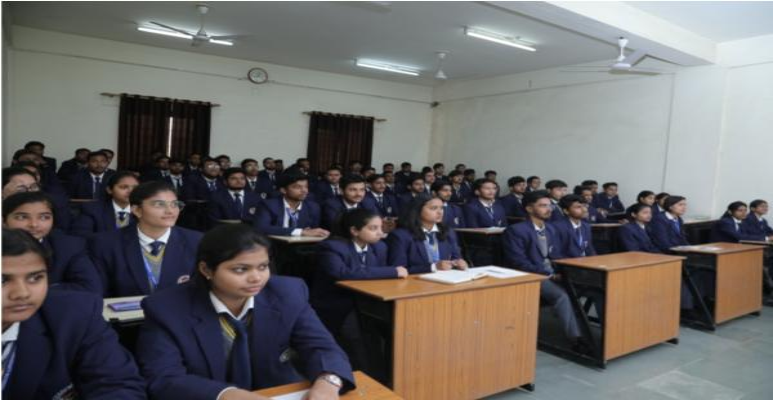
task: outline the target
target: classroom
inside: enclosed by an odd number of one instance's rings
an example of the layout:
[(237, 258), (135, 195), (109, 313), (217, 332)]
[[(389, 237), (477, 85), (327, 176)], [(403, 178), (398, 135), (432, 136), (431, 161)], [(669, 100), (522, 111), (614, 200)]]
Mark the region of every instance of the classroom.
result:
[(7, 1), (2, 3), (2, 311), (2, 399), (398, 400), (770, 400), (773, 396), (773, 226), (769, 212), (773, 189), (773, 0), (755, 1)]

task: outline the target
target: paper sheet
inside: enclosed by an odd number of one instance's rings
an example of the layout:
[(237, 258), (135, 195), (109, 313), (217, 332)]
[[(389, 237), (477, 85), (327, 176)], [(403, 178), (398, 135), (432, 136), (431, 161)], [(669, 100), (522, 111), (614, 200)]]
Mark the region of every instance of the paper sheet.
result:
[(309, 390), (303, 390), (301, 391), (295, 392), (283, 395), (277, 396), (272, 397), (273, 400), (302, 400), (308, 391)]

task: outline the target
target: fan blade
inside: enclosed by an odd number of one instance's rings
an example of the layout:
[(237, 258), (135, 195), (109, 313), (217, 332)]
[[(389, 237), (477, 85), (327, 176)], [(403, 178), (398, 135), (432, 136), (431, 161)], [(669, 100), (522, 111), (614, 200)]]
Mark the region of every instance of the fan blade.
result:
[(255, 36), (253, 35), (219, 35), (217, 36), (209, 36), (209, 39), (220, 40), (232, 40)]
[(636, 50), (636, 51), (626, 57), (625, 58), (622, 62), (623, 63), (633, 66), (646, 56), (646, 52), (642, 50)]
[(661, 74), (658, 72), (644, 71), (635, 69), (632, 69), (628, 70), (614, 70), (608, 71), (611, 73), (609, 74), (618, 75), (638, 75), (655, 76)]
[(607, 65), (601, 65), (597, 66), (573, 66), (570, 68), (579, 70), (582, 69), (609, 69), (609, 66)]
[(176, 28), (163, 24), (156, 22), (151, 21), (150, 23), (164, 28), (173, 31), (183, 34), (193, 37), (196, 35), (184, 30)]
[(596, 70), (561, 70), (558, 72), (577, 73), (605, 73), (609, 72), (609, 69), (598, 69)]

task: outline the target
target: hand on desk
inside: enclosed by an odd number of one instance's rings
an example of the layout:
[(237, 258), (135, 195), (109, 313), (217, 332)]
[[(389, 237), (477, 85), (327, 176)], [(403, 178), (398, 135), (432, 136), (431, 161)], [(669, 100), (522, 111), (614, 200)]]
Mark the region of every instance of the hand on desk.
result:
[(407, 269), (406, 268), (402, 266), (398, 266), (397, 268), (396, 266), (397, 273), (397, 277), (402, 279), (403, 278), (407, 278), (409, 274)]
[(451, 270), (453, 267), (453, 262), (450, 260), (441, 260), (436, 263), (436, 269), (439, 271)]
[(454, 267), (460, 270), (467, 270), (469, 267), (467, 263), (464, 259), (456, 259), (458, 260), (453, 260), (452, 263), (453, 267)]
[(307, 394), (302, 398), (305, 400), (335, 400), (339, 399), (339, 388), (331, 384), (320, 378), (314, 382), (314, 383)]
[(325, 238), (329, 236), (330, 232), (324, 229), (320, 228), (307, 228), (302, 230), (301, 236), (314, 237), (320, 237)]

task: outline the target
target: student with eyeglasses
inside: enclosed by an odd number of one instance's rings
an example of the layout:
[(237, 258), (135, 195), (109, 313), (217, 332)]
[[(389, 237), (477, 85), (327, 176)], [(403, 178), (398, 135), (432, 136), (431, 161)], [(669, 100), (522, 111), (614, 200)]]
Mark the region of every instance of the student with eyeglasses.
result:
[(129, 200), (136, 224), (95, 237), (90, 244), (92, 257), (102, 277), (104, 297), (119, 297), (151, 294), (156, 291), (188, 281), (195, 265), (195, 253), (202, 233), (174, 226), (185, 203), (178, 200), (173, 187), (166, 182), (154, 181), (141, 184), (132, 191)]

